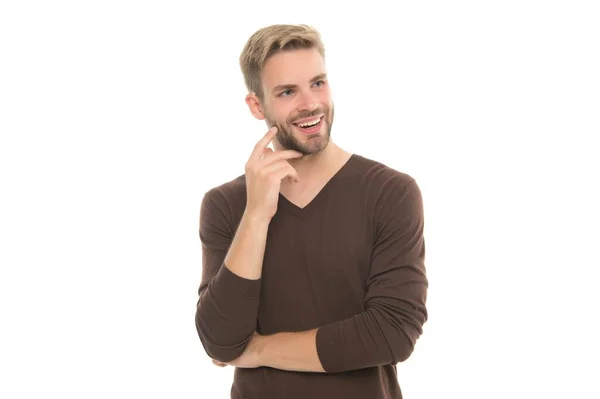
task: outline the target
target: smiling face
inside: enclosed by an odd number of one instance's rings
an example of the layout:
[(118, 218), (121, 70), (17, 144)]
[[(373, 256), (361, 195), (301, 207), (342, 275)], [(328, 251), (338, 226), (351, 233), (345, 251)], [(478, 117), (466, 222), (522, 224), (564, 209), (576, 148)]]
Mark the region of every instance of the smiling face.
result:
[[(276, 138), (281, 147), (298, 151), (306, 155), (316, 154), (326, 148), (329, 142), (334, 115), (334, 108), (326, 75), (324, 60), (316, 49), (299, 49), (288, 51), (282, 51), (269, 58), (265, 64), (262, 75), (263, 101), (259, 104), (263, 106), (261, 112), (252, 112), (258, 117), (264, 118), (269, 128), (277, 125), (278, 131)], [(254, 104), (258, 105), (258, 99), (254, 98)]]

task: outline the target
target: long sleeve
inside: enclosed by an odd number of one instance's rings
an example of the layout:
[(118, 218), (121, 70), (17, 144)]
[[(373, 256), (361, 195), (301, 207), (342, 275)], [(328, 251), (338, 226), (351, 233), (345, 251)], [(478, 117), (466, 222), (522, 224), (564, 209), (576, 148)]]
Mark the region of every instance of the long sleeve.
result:
[(261, 281), (241, 278), (229, 270), (223, 263), (234, 236), (236, 227), (232, 220), (231, 211), (224, 196), (220, 191), (213, 189), (205, 194), (201, 204), (199, 234), (202, 246), (202, 277), (198, 292), (199, 296), (195, 318), (196, 329), (205, 351), (211, 358), (225, 362), (233, 360), (242, 354), (256, 327)]
[(391, 177), (383, 185), (379, 193), (374, 214), (374, 243), (365, 299), (365, 311), (344, 320), (324, 325), (318, 329), (316, 340), (318, 355), (326, 372), (339, 372), (386, 364), (394, 364), (406, 360), (412, 353), (427, 318), (426, 302), (428, 283), (425, 270), (424, 218), (421, 191), (415, 181)]

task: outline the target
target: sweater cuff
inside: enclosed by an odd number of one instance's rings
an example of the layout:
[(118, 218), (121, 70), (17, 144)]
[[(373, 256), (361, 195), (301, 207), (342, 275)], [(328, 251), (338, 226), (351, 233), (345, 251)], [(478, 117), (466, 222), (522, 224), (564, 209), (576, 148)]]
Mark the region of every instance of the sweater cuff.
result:
[(341, 342), (342, 336), (339, 324), (335, 323), (332, 324), (324, 325), (317, 330), (316, 339), (317, 354), (324, 370), (328, 373), (338, 372), (343, 370), (344, 360), (344, 353), (340, 348), (342, 347)]

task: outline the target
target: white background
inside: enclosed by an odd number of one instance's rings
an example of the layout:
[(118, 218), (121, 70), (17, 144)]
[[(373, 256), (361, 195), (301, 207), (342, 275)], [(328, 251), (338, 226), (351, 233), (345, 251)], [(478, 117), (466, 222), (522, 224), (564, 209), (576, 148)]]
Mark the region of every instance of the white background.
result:
[(590, 1), (477, 1), (384, 3), (376, 1), (353, 3), (258, 1), (238, 5), (230, 2), (161, 1), (4, 1), (0, 7), (0, 398), (228, 398), (233, 368), (215, 368), (204, 353), (194, 328), (194, 314), (201, 268), (198, 222), (200, 200), (208, 189), (238, 176), (253, 145), (267, 129), (250, 115), (244, 102), (245, 90), (237, 59), (247, 38), (259, 27), (274, 23), (310, 23), (322, 33), (336, 110), (333, 138), (342, 147), (411, 174), (420, 185), (425, 200), (430, 319), (412, 357), (398, 368), (404, 398), (599, 398), (598, 378), (598, 285), (600, 222), (598, 186), (600, 117), (600, 15)]

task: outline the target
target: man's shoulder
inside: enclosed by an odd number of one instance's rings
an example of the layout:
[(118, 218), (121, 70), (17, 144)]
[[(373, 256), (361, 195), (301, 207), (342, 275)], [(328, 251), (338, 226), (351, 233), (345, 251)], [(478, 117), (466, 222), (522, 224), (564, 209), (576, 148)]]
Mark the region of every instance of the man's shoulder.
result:
[(207, 209), (218, 209), (223, 214), (235, 219), (241, 215), (246, 205), (246, 184), (245, 173), (221, 184), (212, 187), (205, 192), (202, 202), (202, 208)]
[(411, 184), (416, 184), (415, 178), (409, 173), (382, 161), (371, 158), (362, 155), (354, 154), (354, 175), (356, 179), (361, 181), (368, 188), (370, 193), (374, 193), (378, 189), (383, 189), (400, 188), (405, 187)]
[(205, 196), (218, 197), (227, 200), (235, 199), (241, 196), (245, 198), (246, 192), (246, 184), (245, 173), (230, 180), (212, 187), (205, 193)]
[(419, 218), (422, 213), (422, 193), (415, 177), (407, 172), (384, 162), (359, 156), (356, 165), (357, 176), (361, 175), (359, 182), (368, 208), (372, 209), (377, 222), (386, 225), (388, 218), (409, 214)]

